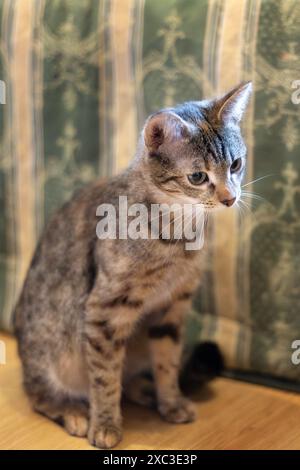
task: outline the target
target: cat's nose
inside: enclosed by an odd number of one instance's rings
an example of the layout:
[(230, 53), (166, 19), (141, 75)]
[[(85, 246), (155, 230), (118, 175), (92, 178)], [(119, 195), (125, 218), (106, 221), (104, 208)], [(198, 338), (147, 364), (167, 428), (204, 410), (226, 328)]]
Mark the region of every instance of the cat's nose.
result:
[(231, 207), (235, 202), (236, 201), (236, 197), (234, 197), (230, 199), (225, 199), (221, 201), (221, 203), (228, 207)]

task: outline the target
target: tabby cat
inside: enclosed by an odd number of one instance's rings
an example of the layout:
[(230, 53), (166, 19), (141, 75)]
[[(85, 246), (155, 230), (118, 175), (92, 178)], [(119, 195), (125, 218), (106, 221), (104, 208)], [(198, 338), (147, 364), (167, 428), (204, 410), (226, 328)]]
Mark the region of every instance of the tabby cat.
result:
[[(122, 434), (120, 402), (122, 389), (131, 400), (146, 405), (155, 404), (162, 417), (171, 423), (186, 423), (196, 419), (194, 404), (184, 396), (179, 385), (185, 318), (200, 277), (201, 265), (201, 250), (186, 250), (184, 240), (164, 239), (98, 239), (95, 228), (99, 220), (96, 213), (98, 205), (109, 203), (115, 207), (118, 219), (119, 196), (127, 196), (128, 204), (143, 203), (148, 207), (155, 203), (198, 204), (207, 212), (220, 207), (230, 207), (239, 199), (245, 166), (246, 151), (239, 125), (251, 93), (251, 82), (240, 84), (222, 97), (211, 100), (187, 102), (172, 108), (163, 109), (148, 118), (142, 131), (136, 155), (129, 167), (121, 174), (106, 181), (99, 181), (80, 191), (53, 216), (43, 233), (34, 255), (15, 311), (14, 322), (23, 369), (25, 389), (35, 410), (61, 423), (71, 435), (86, 436), (91, 444), (101, 448), (111, 448), (119, 442)], [(150, 369), (154, 381), (148, 379)]]

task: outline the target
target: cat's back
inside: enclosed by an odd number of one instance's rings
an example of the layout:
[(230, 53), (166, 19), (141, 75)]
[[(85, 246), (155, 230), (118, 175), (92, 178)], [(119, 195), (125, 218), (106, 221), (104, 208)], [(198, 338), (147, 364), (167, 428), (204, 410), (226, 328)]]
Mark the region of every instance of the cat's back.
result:
[[(32, 259), (14, 314), (14, 325), (16, 333), (20, 332), (28, 324), (49, 327), (49, 316), (58, 319), (79, 311), (86, 297), (91, 279), (94, 274), (92, 254), (96, 236), (96, 209), (105, 196), (109, 182), (105, 181), (99, 181), (77, 191), (70, 200), (54, 213), (45, 228), (41, 236)], [(70, 321), (71, 317), (65, 320)]]

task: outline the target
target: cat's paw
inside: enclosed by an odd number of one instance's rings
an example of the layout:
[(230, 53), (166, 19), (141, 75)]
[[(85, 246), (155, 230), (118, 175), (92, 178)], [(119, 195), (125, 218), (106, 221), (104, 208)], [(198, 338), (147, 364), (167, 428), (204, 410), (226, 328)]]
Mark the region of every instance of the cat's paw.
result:
[(64, 425), (65, 429), (69, 432), (70, 435), (74, 436), (83, 437), (87, 436), (88, 430), (88, 418), (80, 414), (71, 413), (69, 414), (65, 414), (64, 417)]
[(122, 432), (121, 427), (110, 423), (108, 424), (103, 424), (95, 428), (93, 426), (89, 429), (88, 436), (89, 443), (92, 445), (102, 449), (109, 449), (117, 445), (121, 441), (122, 437)]
[(186, 423), (190, 422), (195, 421), (197, 417), (196, 408), (193, 402), (184, 397), (180, 397), (175, 401), (163, 403), (159, 403), (159, 411), (163, 418), (167, 421), (173, 423)]

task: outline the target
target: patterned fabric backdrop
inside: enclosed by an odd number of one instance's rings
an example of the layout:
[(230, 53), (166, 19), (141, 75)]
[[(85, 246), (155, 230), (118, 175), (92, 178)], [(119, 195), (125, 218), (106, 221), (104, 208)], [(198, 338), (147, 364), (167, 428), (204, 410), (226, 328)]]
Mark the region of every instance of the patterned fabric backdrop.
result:
[(204, 280), (191, 315), (190, 340), (209, 339), (219, 343), (230, 369), (255, 373), (258, 381), (261, 374), (300, 383), (300, 368), (291, 362), (291, 343), (300, 336), (300, 274), (299, 238), (300, 220), (300, 106), (292, 102), (292, 82), (300, 78), (300, 2), (295, 0), (125, 0), (0, 0), (0, 78), (6, 82), (6, 105), (1, 105), (0, 122), (1, 155), (0, 166), (0, 320), (2, 327), (9, 328), (11, 311), (38, 237), (50, 214), (70, 196), (75, 188), (88, 182), (98, 175), (110, 175), (123, 169), (134, 154), (137, 137), (145, 117), (156, 109), (189, 99), (198, 99), (220, 93), (243, 80), (254, 80), (255, 94), (244, 124), (244, 134), (249, 148), (247, 182), (269, 175), (244, 189), (257, 192), (262, 199), (250, 199), (243, 215), (233, 210), (219, 213), (211, 223), (210, 244), (203, 276)]

